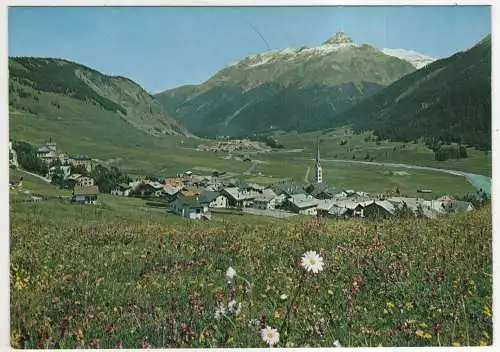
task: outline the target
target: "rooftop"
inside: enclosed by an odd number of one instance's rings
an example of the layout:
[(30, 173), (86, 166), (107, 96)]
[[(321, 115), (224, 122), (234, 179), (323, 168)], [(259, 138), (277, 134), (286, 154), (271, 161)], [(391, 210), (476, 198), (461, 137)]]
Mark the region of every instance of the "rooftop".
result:
[(72, 155), (68, 158), (75, 160), (80, 160), (84, 161), (87, 160), (91, 160), (91, 158), (86, 155)]
[(217, 198), (220, 194), (219, 193), (214, 191), (205, 190), (201, 192), (199, 196), (199, 201), (202, 203), (207, 203), (211, 202)]
[(73, 194), (74, 196), (79, 195), (96, 195), (99, 193), (98, 188), (97, 186), (75, 186), (73, 192)]

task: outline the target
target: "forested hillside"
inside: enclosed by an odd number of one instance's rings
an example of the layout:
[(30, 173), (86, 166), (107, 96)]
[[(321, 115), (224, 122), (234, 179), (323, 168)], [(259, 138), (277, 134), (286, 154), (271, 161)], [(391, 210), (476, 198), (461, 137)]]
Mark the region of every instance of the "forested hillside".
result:
[(471, 49), (437, 61), (417, 71), (406, 76), (352, 108), (339, 115), (335, 125), (345, 123), (351, 124), (356, 131), (373, 130), (380, 138), (407, 141), (423, 138), (430, 147), (436, 148), (442, 143), (456, 142), (476, 147), (483, 150), (491, 150), (491, 36), (488, 36)]

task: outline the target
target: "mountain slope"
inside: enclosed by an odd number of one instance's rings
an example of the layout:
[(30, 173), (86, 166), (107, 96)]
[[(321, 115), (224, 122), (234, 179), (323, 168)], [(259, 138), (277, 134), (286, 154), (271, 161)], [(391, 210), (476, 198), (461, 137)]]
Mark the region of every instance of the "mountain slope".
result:
[[(60, 116), (73, 115), (78, 109), (70, 109), (66, 103), (62, 105), (57, 101), (63, 97), (72, 98), (74, 105), (83, 104), (90, 106), (95, 114), (110, 113), (115, 115), (117, 119), (122, 119), (136, 128), (152, 135), (188, 135), (187, 131), (178, 122), (167, 115), (161, 105), (150, 95), (136, 83), (126, 78), (117, 76), (108, 76), (92, 69), (76, 63), (60, 59), (23, 57), (24, 58), (9, 58), (9, 101), (10, 109), (16, 111), (28, 111), (35, 114), (44, 115), (55, 114)], [(81, 116), (82, 120), (87, 117)], [(50, 102), (45, 101), (50, 98)]]
[(397, 57), (403, 60), (410, 62), (415, 68), (419, 69), (435, 61), (437, 59), (419, 53), (411, 50), (398, 49), (394, 49), (382, 48), (382, 52), (387, 55)]
[(491, 149), (491, 36), (487, 36), (476, 45), (467, 51), (458, 53), (448, 58), (436, 61), (413, 73), (406, 76), (347, 111), (338, 116), (338, 123), (351, 123), (356, 131), (372, 130), (382, 138), (388, 138), (398, 140), (413, 140), (424, 137), (431, 146), (439, 141), (464, 143), (486, 150)]
[(201, 135), (230, 134), (246, 135), (265, 131), (269, 129), (294, 130), (312, 129), (325, 121), (334, 120), (336, 115), (405, 75), (414, 71), (415, 67), (409, 62), (387, 54), (367, 44), (357, 45), (345, 33), (338, 33), (318, 47), (280, 50), (250, 56), (223, 69), (203, 84), (195, 86), (186, 86), (163, 92), (155, 96), (172, 116), (185, 125), (191, 132)]

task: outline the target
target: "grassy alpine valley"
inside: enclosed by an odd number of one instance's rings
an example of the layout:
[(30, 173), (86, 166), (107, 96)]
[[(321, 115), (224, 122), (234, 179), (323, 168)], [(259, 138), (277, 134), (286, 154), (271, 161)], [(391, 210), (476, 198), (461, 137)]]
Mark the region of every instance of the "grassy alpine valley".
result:
[[(184, 8), (202, 29), (201, 40), (185, 33), (183, 41), (161, 26), (181, 17), (176, 8), (134, 8), (99, 8), (51, 11), (54, 21), (64, 13), (91, 21), (101, 15), (122, 30), (113, 50), (121, 50), (120, 59), (97, 39), (109, 34), (101, 25), (83, 33), (76, 20), (73, 34), (83, 38), (81, 47), (113, 61), (113, 68), (81, 55), (82, 50), (55, 33), (71, 56), (48, 44), (46, 48), (9, 46), (9, 86), (10, 346), (17, 349), (133, 348), (366, 347), (493, 346), (491, 79), (491, 34), (483, 13), (474, 43), (462, 38), (445, 51), (440, 44), (451, 40), (442, 32), (426, 48), (420, 41), (399, 39), (398, 46), (429, 51), (434, 57), (355, 33), (352, 38), (343, 32), (321, 34), (326, 39), (319, 42), (300, 36), (304, 46), (290, 48), (294, 41), (271, 45), (253, 24), (249, 30), (270, 49), (265, 51), (237, 43), (203, 22), (215, 20), (224, 29), (224, 13), (234, 8), (213, 8), (212, 17), (200, 17), (199, 8)], [(210, 50), (232, 58), (232, 65), (218, 60), (192, 63), (211, 42)], [(22, 36), (28, 23), (13, 9), (11, 32)], [(46, 33), (51, 23), (37, 7), (30, 14), (40, 19), (33, 33)], [(146, 53), (151, 60), (139, 65), (128, 54)], [(201, 81), (198, 75), (215, 62), (219, 68)], [(246, 14), (289, 10), (245, 8)], [(340, 7), (323, 8), (334, 18)], [(164, 51), (157, 43), (181, 50)], [(155, 79), (162, 90), (151, 88)], [(145, 17), (148, 25), (137, 25)]]

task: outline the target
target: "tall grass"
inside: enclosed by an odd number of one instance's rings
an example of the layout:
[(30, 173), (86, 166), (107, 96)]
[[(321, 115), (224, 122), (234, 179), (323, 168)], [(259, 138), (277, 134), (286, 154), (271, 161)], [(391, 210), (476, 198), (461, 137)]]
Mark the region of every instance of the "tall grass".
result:
[[(11, 343), (15, 348), (59, 348), (224, 347), (265, 347), (258, 331), (267, 326), (277, 328), (281, 337), (276, 347), (332, 346), (336, 343), (345, 346), (434, 346), (490, 344), (492, 331), (492, 233), (490, 208), (437, 220), (325, 221), (305, 217), (283, 220), (249, 217), (218, 216), (211, 222), (190, 221), (159, 211), (150, 211), (129, 200), (108, 197), (102, 206), (75, 206), (49, 201), (36, 204), (11, 204)], [(324, 270), (316, 274), (305, 273), (299, 264), (302, 254), (309, 250), (320, 252), (324, 260)], [(238, 272), (234, 282), (227, 283), (226, 270), (231, 266)], [(296, 290), (302, 277), (301, 290)], [(293, 303), (294, 292), (299, 292)]]

